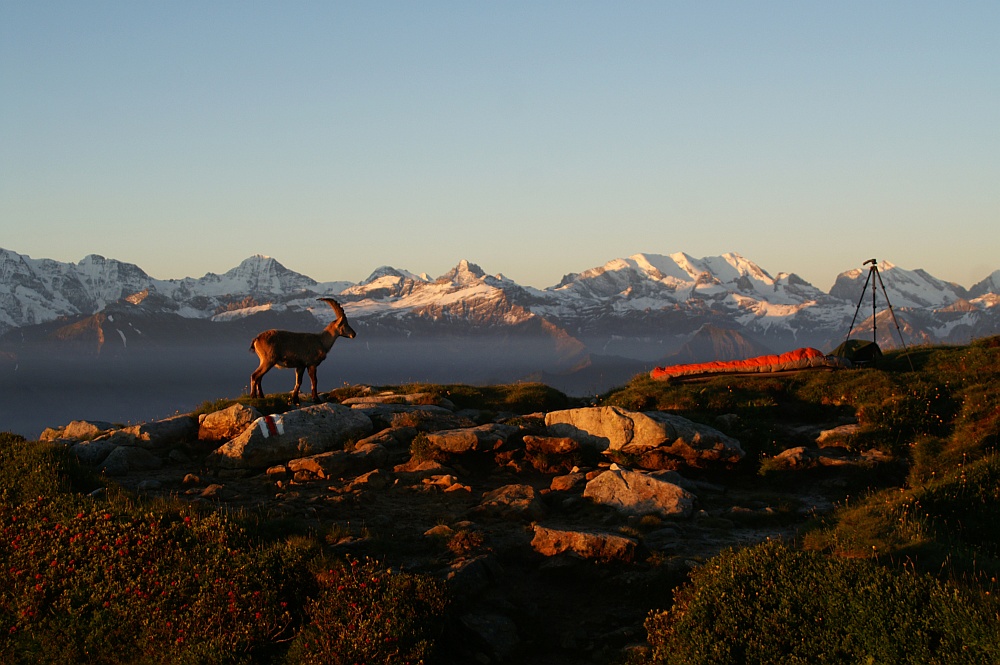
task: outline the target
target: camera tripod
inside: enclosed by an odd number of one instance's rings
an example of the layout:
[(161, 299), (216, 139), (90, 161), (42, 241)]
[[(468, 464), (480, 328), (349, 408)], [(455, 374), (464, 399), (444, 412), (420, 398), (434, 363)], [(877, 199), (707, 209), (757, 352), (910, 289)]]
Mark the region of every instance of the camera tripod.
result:
[[(877, 344), (877, 307), (876, 302), (877, 286), (881, 287), (889, 312), (898, 334), (900, 342), (912, 370), (914, 366), (907, 353), (907, 348), (902, 336), (901, 330), (890, 301), (877, 264), (877, 260), (873, 258), (864, 262), (863, 265), (871, 265), (849, 330), (845, 342), (849, 340), (867, 289), (869, 284), (872, 283), (872, 312), (873, 342)], [(878, 285), (872, 278), (873, 273), (877, 277)]]

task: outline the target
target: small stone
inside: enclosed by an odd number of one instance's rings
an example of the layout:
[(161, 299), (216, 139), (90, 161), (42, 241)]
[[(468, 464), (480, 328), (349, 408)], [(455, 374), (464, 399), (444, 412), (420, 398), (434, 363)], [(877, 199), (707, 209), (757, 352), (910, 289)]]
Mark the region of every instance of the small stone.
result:
[(211, 484), (202, 491), (200, 495), (203, 498), (213, 498), (217, 496), (219, 492), (224, 486), (220, 484)]
[(577, 472), (554, 477), (550, 484), (551, 491), (570, 491), (587, 481), (585, 474)]
[(442, 524), (431, 528), (424, 532), (424, 535), (430, 537), (436, 537), (445, 538), (454, 535), (455, 531), (448, 526)]

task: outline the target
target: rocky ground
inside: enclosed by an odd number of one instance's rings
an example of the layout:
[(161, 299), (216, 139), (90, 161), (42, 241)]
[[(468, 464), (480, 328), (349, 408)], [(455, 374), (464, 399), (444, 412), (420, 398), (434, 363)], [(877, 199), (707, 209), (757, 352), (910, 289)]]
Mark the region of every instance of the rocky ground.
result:
[(277, 533), (315, 533), (335, 551), (378, 558), (391, 566), (448, 580), (459, 616), (448, 641), (456, 662), (547, 664), (620, 661), (627, 650), (645, 644), (643, 622), (650, 610), (665, 608), (688, 571), (727, 547), (751, 544), (769, 538), (792, 538), (807, 520), (830, 510), (848, 491), (840, 470), (886, 461), (851, 454), (836, 445), (845, 423), (812, 424), (789, 430), (787, 452), (771, 460), (771, 467), (789, 470), (780, 484), (740, 471), (743, 453), (738, 440), (721, 432), (739, 430), (730, 419), (711, 427), (659, 412), (639, 413), (603, 407), (524, 415), (458, 411), (447, 400), (430, 396), (373, 395), (339, 404), (323, 403), (268, 418), (241, 404), (198, 418), (188, 415), (118, 430), (106, 423), (75, 423), (42, 436), (72, 446), (78, 457), (126, 488), (259, 517)]

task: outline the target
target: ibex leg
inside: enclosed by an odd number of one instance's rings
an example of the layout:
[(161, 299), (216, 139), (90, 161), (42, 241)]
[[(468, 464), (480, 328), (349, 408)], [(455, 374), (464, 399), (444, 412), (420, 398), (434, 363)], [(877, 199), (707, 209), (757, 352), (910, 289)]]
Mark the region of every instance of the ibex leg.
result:
[(313, 403), (319, 404), (319, 399), (317, 389), (316, 365), (307, 367), (309, 376), (311, 383), (311, 394)]
[(298, 367), (295, 368), (296, 380), (294, 388), (292, 394), (292, 404), (299, 405), (299, 393), (304, 373), (304, 368)]

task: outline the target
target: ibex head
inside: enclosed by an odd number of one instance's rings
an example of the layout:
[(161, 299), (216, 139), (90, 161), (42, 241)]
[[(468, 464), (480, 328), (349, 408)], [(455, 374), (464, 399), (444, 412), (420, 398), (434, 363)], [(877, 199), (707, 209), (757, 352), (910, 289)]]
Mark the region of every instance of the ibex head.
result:
[(348, 323), (345, 313), (342, 307), (337, 301), (332, 298), (323, 297), (317, 299), (329, 304), (336, 314), (338, 318), (326, 329), (337, 336), (345, 337), (350, 339), (356, 336), (355, 332)]

